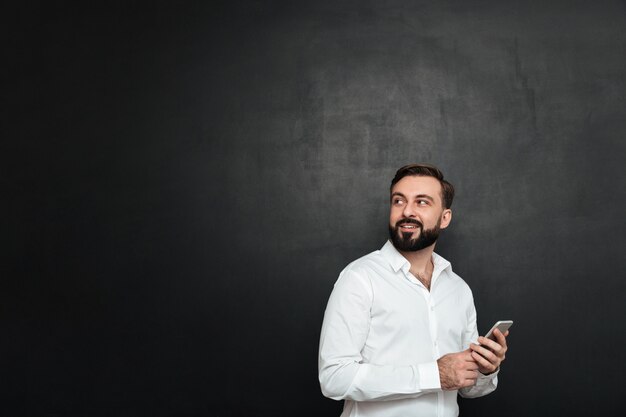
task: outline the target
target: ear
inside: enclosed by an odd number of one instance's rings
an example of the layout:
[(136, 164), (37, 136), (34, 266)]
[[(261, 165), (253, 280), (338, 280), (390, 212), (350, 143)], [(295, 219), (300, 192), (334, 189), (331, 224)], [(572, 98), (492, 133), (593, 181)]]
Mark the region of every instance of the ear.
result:
[(441, 216), (441, 221), (440, 228), (443, 229), (447, 228), (450, 223), (452, 219), (452, 213), (451, 209), (444, 209)]

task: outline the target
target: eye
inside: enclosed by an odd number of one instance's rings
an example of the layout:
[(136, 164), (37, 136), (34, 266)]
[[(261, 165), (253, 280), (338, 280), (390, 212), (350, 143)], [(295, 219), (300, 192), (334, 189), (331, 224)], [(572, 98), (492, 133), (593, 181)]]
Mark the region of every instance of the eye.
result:
[(395, 198), (392, 200), (392, 204), (398, 206), (399, 206), (404, 204), (404, 200), (400, 198)]
[(423, 199), (419, 199), (418, 201), (417, 199), (417, 204), (421, 206), (424, 206), (429, 204), (428, 200)]

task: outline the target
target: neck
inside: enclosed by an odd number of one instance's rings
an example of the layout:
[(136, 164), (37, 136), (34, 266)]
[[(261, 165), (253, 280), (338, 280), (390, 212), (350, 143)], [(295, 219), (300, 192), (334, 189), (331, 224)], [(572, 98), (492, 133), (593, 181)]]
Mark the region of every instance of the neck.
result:
[(429, 268), (429, 266), (432, 260), (432, 255), (434, 251), (435, 244), (418, 251), (404, 252), (400, 252), (409, 262), (411, 265), (411, 270), (423, 271)]
[(410, 262), (410, 272), (422, 282), (427, 289), (430, 289), (430, 283), (434, 266), (432, 263), (432, 255), (434, 250), (435, 244), (418, 251), (408, 252), (399, 252)]

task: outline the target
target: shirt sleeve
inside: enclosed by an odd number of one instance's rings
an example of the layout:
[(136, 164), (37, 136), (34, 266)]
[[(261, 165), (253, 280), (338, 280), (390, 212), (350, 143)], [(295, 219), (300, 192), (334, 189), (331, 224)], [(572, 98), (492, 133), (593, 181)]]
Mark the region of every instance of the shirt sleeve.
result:
[[(497, 375), (499, 372), (499, 368), (493, 373), (488, 375), (484, 375), (479, 372), (479, 375), (475, 385), (470, 387), (463, 388), (459, 390), (459, 396), (466, 398), (474, 398), (484, 396), (496, 390), (498, 382)], [(472, 343), (478, 343), (477, 316), (475, 306), (472, 297), (468, 312), (468, 324), (463, 335), (463, 349), (468, 349), (471, 342)]]
[(336, 400), (347, 399), (357, 401), (392, 400), (417, 397), (428, 392), (441, 391), (437, 361), (411, 365), (397, 365), (363, 363), (362, 351), (367, 339), (371, 317), (370, 311), (374, 294), (368, 278), (365, 274), (348, 269), (341, 274), (329, 299), (325, 314), (321, 332), (319, 355), (319, 378), (322, 392), (325, 396)]

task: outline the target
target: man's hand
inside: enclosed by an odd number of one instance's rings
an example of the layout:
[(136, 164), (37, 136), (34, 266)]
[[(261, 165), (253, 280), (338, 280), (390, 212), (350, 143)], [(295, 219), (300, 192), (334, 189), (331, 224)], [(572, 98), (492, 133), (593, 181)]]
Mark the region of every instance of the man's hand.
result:
[(496, 338), (496, 341), (480, 336), (478, 339), (480, 345), (472, 343), (470, 346), (471, 351), (471, 355), (478, 365), (478, 369), (482, 374), (487, 375), (496, 371), (505, 358), (506, 351), (508, 350), (506, 339), (509, 333), (508, 329), (504, 334), (500, 330), (496, 329), (493, 334)]
[(456, 390), (465, 387), (473, 386), (478, 376), (478, 366), (476, 362), (472, 357), (472, 351), (469, 349), (459, 352), (445, 355), (438, 359), (437, 362), (439, 369), (440, 380), (442, 389), (447, 390)]

